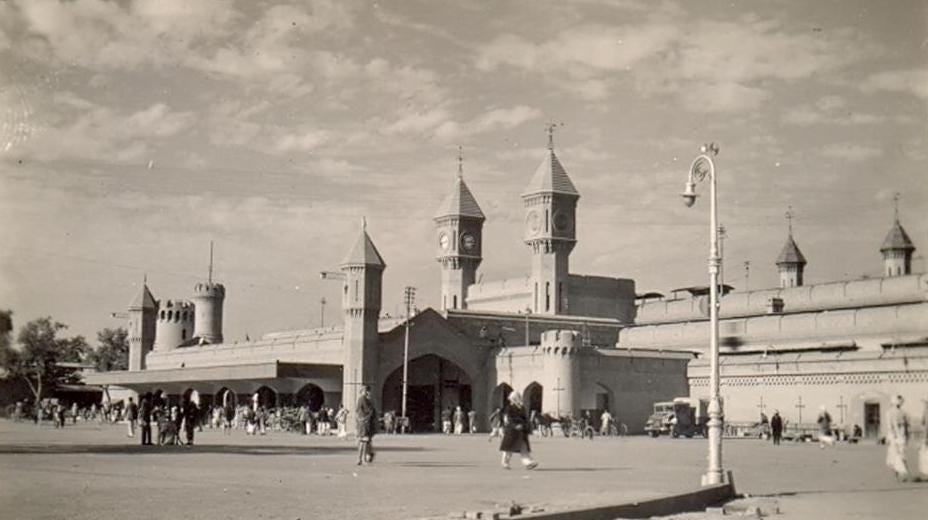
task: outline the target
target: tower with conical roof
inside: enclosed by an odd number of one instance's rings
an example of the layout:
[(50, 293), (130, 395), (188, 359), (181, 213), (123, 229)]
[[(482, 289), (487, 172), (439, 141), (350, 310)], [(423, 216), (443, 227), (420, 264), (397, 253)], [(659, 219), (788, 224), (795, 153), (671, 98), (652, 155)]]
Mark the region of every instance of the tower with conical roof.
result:
[(893, 225), (884, 240), (880, 249), (883, 257), (885, 275), (888, 277), (906, 275), (911, 274), (911, 259), (916, 248), (906, 232), (900, 223), (898, 212), (898, 200), (899, 198), (898, 193), (894, 198), (895, 205)]
[[(343, 368), (343, 385), (342, 402), (349, 411), (354, 411), (361, 386), (375, 384), (378, 366), (378, 320), (381, 309), (382, 291), (382, 276), (386, 265), (366, 230), (366, 222), (364, 222), (357, 240), (342, 262), (340, 268), (344, 276), (343, 296), (342, 305), (344, 313), (344, 331), (343, 344), (345, 354)], [(375, 403), (379, 403), (379, 396), (375, 391), (373, 395)]]
[(463, 158), (459, 151), (457, 176), (451, 191), (441, 204), (434, 218), (437, 231), (437, 260), (441, 265), (441, 310), (466, 308), (467, 288), (476, 282), (476, 272), (482, 260), (482, 228), (486, 218), (463, 178)]
[(129, 371), (138, 371), (145, 369), (145, 356), (153, 349), (155, 338), (155, 331), (157, 312), (157, 304), (147, 285), (146, 279), (140, 291), (132, 301), (128, 308), (129, 356)]
[(797, 287), (803, 285), (803, 272), (807, 261), (793, 238), (792, 219), (793, 216), (791, 208), (786, 212), (786, 217), (788, 221), (788, 237), (776, 261), (776, 265), (778, 269), (781, 288)]
[(525, 230), (524, 241), (532, 250), (531, 268), (532, 312), (546, 314), (569, 314), (568, 303), (569, 256), (576, 243), (576, 206), (580, 196), (554, 151), (553, 124), (548, 126), (548, 148), (543, 161), (536, 171), (531, 181), (522, 195), (525, 209)]

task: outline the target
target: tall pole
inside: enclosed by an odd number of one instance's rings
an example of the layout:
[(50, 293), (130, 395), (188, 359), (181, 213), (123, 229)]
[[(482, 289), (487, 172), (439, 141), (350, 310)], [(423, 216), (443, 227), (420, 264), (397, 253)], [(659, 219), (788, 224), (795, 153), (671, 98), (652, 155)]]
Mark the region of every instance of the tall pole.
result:
[(324, 328), (325, 324), (324, 320), (325, 316), (325, 308), (327, 301), (325, 297), (320, 298), (320, 328)]
[(407, 286), (404, 291), (404, 301), (406, 308), (404, 348), (403, 376), (402, 387), (402, 398), (401, 413), (403, 424), (402, 429), (405, 433), (405, 429), (407, 422), (407, 405), (408, 383), (409, 343), (409, 336), (411, 313), (412, 306), (415, 295), (415, 287)]
[(722, 408), (720, 396), (719, 351), (719, 326), (718, 322), (719, 288), (718, 284), (722, 260), (719, 249), (719, 233), (717, 205), (717, 178), (713, 157), (718, 154), (718, 146), (714, 143), (701, 146), (701, 153), (692, 163), (685, 191), (682, 195), (687, 206), (692, 206), (696, 199), (695, 184), (709, 177), (710, 190), (710, 243), (708, 264), (710, 293), (710, 394), (708, 410), (708, 469), (703, 478), (703, 485), (714, 485), (723, 483), (722, 452)]

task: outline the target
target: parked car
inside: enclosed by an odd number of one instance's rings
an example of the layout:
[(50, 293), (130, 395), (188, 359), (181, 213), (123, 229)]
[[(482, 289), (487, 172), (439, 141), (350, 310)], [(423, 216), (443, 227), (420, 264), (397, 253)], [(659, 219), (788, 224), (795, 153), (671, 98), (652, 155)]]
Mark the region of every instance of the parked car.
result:
[(669, 435), (674, 438), (682, 436), (689, 438), (695, 435), (706, 436), (706, 425), (708, 418), (706, 411), (709, 401), (702, 399), (679, 397), (672, 401), (658, 402), (653, 405), (653, 412), (646, 422), (644, 430), (651, 436), (656, 437), (663, 435)]

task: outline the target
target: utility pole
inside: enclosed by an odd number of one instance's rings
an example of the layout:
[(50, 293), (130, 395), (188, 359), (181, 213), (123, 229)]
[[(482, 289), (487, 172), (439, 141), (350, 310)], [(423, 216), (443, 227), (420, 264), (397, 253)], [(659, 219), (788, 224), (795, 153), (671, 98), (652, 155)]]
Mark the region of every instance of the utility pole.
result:
[(325, 324), (324, 320), (325, 316), (325, 308), (327, 301), (325, 297), (320, 298), (320, 328), (324, 328)]
[(408, 423), (407, 412), (408, 378), (409, 350), (409, 335), (411, 314), (415, 296), (415, 287), (407, 286), (404, 290), (404, 300), (406, 312), (405, 328), (404, 351), (403, 376), (402, 387), (402, 430), (405, 434), (405, 428)]

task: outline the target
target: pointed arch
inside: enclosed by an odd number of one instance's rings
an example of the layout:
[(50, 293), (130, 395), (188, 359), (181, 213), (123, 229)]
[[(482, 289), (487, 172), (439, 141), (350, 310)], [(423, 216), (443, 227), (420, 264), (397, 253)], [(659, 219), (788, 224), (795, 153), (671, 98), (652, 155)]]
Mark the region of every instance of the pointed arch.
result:
[(543, 407), (543, 386), (539, 383), (534, 381), (525, 388), (523, 395), (523, 402), (524, 400), (526, 410), (530, 412), (534, 411), (541, 415)]
[[(277, 404), (277, 392), (273, 389), (265, 385), (258, 388), (252, 397), (252, 405), (256, 405), (259, 407), (263, 407), (266, 409), (275, 408)], [(253, 399), (257, 395), (257, 400)]]
[[(468, 372), (458, 364), (442, 356), (434, 354), (426, 354), (409, 360), (407, 392), (407, 415), (413, 432), (440, 431), (440, 418), (442, 410), (459, 406), (466, 411), (473, 409), (472, 392), (473, 380)], [(402, 412), (403, 368), (401, 364), (386, 377), (381, 391), (383, 411), (394, 411), (399, 417)]]
[(318, 386), (312, 383), (306, 383), (295, 395), (296, 405), (299, 406), (308, 405), (311, 412), (315, 412), (321, 409), (325, 400), (324, 391)]
[(502, 409), (507, 404), (509, 395), (513, 392), (513, 388), (507, 382), (503, 382), (496, 386), (492, 394), (490, 405), (487, 410), (491, 412), (495, 409), (498, 408)]

